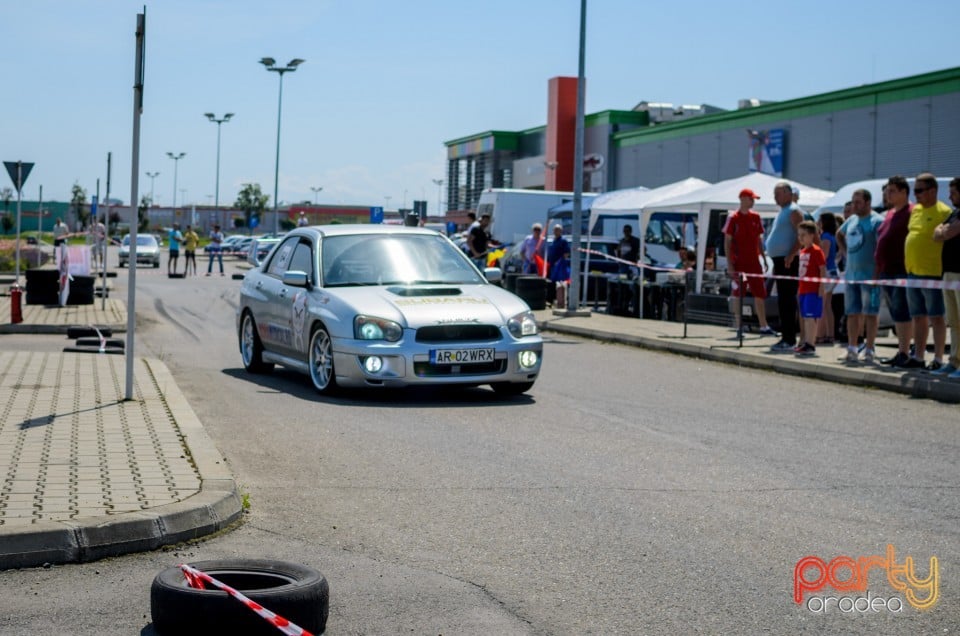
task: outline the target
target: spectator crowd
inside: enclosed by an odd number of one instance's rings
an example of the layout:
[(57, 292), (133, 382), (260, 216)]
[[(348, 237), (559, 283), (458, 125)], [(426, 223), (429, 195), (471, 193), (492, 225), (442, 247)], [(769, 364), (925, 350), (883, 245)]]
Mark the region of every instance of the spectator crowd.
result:
[[(771, 258), (780, 324), (780, 334), (768, 327), (762, 301), (756, 304), (763, 335), (780, 335), (770, 351), (805, 356), (816, 355), (816, 344), (833, 344), (838, 318), (832, 311), (832, 294), (836, 285), (815, 279), (843, 279), (846, 349), (841, 359), (847, 364), (878, 363), (902, 369), (922, 370), (953, 379), (960, 379), (960, 190), (960, 176), (949, 181), (949, 197), (954, 209), (940, 201), (937, 177), (924, 172), (915, 178), (913, 188), (915, 203), (909, 203), (910, 185), (905, 176), (890, 176), (883, 188), (883, 200), (875, 203), (869, 190), (855, 190), (841, 218), (825, 212), (815, 221), (798, 206), (796, 193), (786, 181), (775, 185), (773, 196), (780, 209), (765, 237), (759, 215), (751, 209), (759, 195), (749, 189), (740, 192), (740, 208), (731, 213), (723, 230), (733, 295), (742, 295), (748, 290), (760, 301), (767, 297), (763, 279), (767, 258)], [(878, 360), (875, 347), (882, 299), (886, 301), (899, 343), (896, 355)], [(926, 356), (931, 335), (933, 354), (928, 362)], [(950, 350), (947, 358), (947, 327), (950, 331)], [(736, 314), (736, 327), (742, 329), (741, 317)]]

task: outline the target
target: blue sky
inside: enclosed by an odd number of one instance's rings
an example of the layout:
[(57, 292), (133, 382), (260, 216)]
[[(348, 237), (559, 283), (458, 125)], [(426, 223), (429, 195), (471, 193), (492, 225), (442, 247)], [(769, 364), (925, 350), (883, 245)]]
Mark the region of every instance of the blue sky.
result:
[[(314, 201), (313, 187), (321, 187), (319, 203), (398, 207), (424, 197), (433, 213), (438, 193), (432, 179), (445, 178), (445, 141), (489, 130), (519, 130), (545, 124), (548, 78), (577, 74), (579, 0), (274, 0), (165, 0), (147, 3), (146, 84), (140, 154), (140, 195), (151, 193), (146, 171), (158, 171), (153, 190), (160, 205), (173, 203), (174, 162), (165, 153), (186, 152), (177, 169), (177, 202), (213, 203), (216, 173), (216, 127), (202, 113), (236, 113), (221, 129), (220, 202), (231, 205), (243, 183), (257, 183), (273, 197), (279, 77), (258, 64), (260, 57), (272, 56), (281, 64), (299, 56), (307, 62), (284, 77), (279, 190), (280, 202)], [(923, 3), (923, 10), (888, 1), (726, 2), (692, 0), (674, 3), (631, 0), (588, 0), (585, 110), (630, 109), (642, 100), (736, 108), (738, 98), (787, 99), (957, 66), (955, 5), (942, 0)], [(36, 199), (43, 184), (45, 200), (68, 200), (75, 181), (93, 195), (98, 177), (105, 196), (107, 152), (113, 153), (111, 196), (129, 202), (131, 190), (132, 98), (135, 22), (145, 3), (125, 0), (0, 0), (3, 97), (0, 121), (0, 159), (36, 162), (24, 190), (24, 199)], [(12, 185), (5, 174), (0, 174), (0, 188)]]

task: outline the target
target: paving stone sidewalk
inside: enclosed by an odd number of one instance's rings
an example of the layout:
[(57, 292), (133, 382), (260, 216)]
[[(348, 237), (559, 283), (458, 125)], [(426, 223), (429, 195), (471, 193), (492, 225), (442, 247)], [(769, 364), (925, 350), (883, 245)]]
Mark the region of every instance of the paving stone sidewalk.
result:
[[(134, 551), (148, 550), (216, 532), (237, 520), (242, 512), (240, 497), (225, 462), (180, 391), (166, 366), (157, 359), (139, 358), (134, 362), (134, 398), (125, 401), (126, 360), (124, 356), (74, 353), (4, 352), (0, 339), (0, 569), (56, 563), (89, 561)], [(25, 312), (26, 333), (60, 333), (72, 324), (96, 324), (122, 329), (127, 317), (123, 303), (109, 300), (107, 312), (86, 306), (88, 321), (76, 321), (78, 308), (34, 307)]]
[(21, 308), (23, 322), (16, 324), (11, 324), (11, 300), (9, 295), (0, 296), (0, 333), (66, 333), (70, 326), (78, 326), (94, 325), (111, 328), (115, 332), (126, 330), (127, 314), (125, 302), (115, 298), (101, 299), (97, 298), (93, 304), (85, 305), (69, 305), (65, 307), (23, 304)]

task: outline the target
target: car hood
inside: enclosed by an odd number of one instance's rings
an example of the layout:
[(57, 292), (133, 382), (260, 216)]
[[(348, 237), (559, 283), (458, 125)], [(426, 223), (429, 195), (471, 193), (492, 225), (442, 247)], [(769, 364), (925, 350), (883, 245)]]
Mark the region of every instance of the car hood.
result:
[(471, 323), (500, 325), (519, 313), (529, 311), (529, 307), (517, 296), (492, 284), (472, 285), (441, 285), (354, 287), (337, 289), (337, 295), (358, 313), (392, 320), (406, 327), (412, 328), (443, 323)]

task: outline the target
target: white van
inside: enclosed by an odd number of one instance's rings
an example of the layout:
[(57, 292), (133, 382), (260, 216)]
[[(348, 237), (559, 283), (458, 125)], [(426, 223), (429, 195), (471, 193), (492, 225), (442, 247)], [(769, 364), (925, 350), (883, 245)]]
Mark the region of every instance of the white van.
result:
[[(477, 208), (478, 219), (484, 214), (490, 214), (491, 220), (490, 233), (493, 238), (503, 244), (511, 244), (521, 241), (530, 233), (532, 225), (538, 222), (542, 224), (547, 222), (550, 209), (574, 199), (574, 193), (570, 192), (495, 188), (483, 190), (480, 196)], [(582, 204), (585, 211), (588, 207), (587, 202), (596, 197), (597, 193), (582, 193)]]
[[(889, 179), (870, 179), (847, 184), (842, 187), (821, 206), (814, 211), (813, 215), (816, 220), (820, 214), (825, 211), (842, 216), (845, 203), (851, 201), (853, 193), (859, 189), (867, 189), (871, 194), (871, 202), (874, 209), (880, 211), (884, 211), (882, 189)], [(937, 178), (938, 188), (938, 199), (953, 208), (949, 198), (949, 183), (953, 178)], [(915, 178), (911, 177), (907, 179), (910, 186), (910, 203), (916, 203), (913, 193)], [(802, 199), (799, 204), (802, 206)]]

